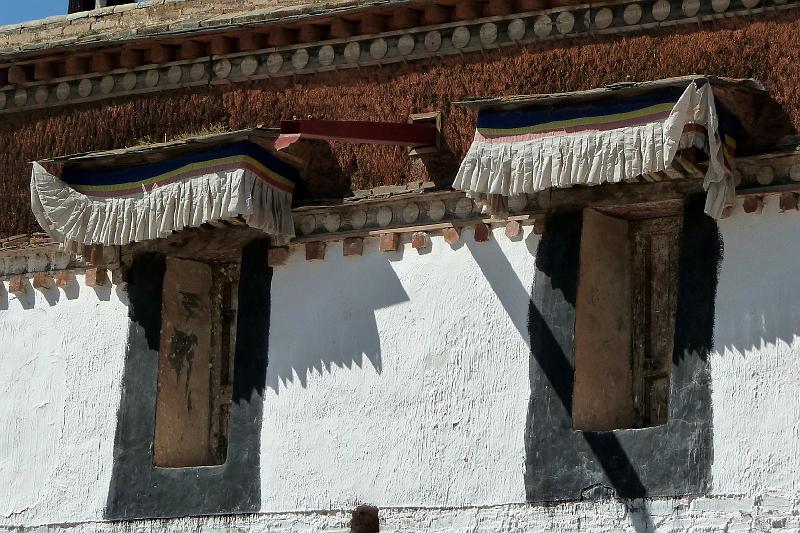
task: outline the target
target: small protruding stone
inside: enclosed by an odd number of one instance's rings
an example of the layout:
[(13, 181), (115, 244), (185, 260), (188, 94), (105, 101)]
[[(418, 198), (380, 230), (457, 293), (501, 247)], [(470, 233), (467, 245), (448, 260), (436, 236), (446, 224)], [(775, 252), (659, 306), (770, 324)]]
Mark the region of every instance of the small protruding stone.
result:
[(397, 233), (382, 233), (379, 238), (379, 250), (382, 252), (390, 252), (397, 251), (399, 247), (400, 239), (400, 235)]
[(780, 211), (782, 212), (794, 210), (798, 210), (798, 193), (790, 192), (783, 192), (780, 197)]
[(743, 209), (745, 213), (754, 214), (752, 213), (758, 214), (762, 212), (763, 206), (763, 199), (758, 196), (747, 196), (743, 201)]
[(105, 287), (109, 282), (107, 269), (100, 267), (88, 268), (85, 272), (85, 282), (88, 287)]
[(360, 237), (355, 237), (353, 238), (348, 238), (343, 241), (343, 256), (347, 257), (354, 256), (359, 256), (363, 255), (363, 244), (364, 240)]
[(415, 232), (412, 234), (412, 238), (411, 242), (414, 249), (420, 250), (426, 248), (429, 244), (430, 240), (427, 232)]
[(35, 272), (33, 280), (33, 286), (35, 289), (44, 290), (51, 289), (54, 283), (52, 277), (46, 272)]
[(506, 226), (505, 231), (506, 236), (511, 239), (518, 237), (522, 232), (522, 227), (519, 221), (513, 220), (507, 222)]
[(320, 261), (324, 260), (325, 256), (326, 242), (312, 242), (306, 243), (305, 248), (306, 261), (320, 260)]
[(491, 228), (487, 224), (483, 223), (479, 223), (474, 226), (474, 238), (475, 242), (485, 242), (489, 241), (491, 232)]
[(458, 242), (461, 238), (460, 232), (458, 228), (452, 227), (443, 229), (442, 231), (444, 239), (448, 244), (452, 245)]
[(28, 285), (26, 277), (23, 275), (14, 275), (9, 279), (9, 283), (8, 292), (15, 295), (26, 294), (27, 292)]
[(289, 256), (289, 247), (276, 247), (268, 249), (268, 259), (267, 257), (268, 266), (272, 268), (285, 265), (287, 263)]
[(56, 286), (60, 288), (65, 288), (70, 286), (75, 280), (75, 274), (71, 271), (60, 271), (56, 273), (55, 279), (56, 281)]

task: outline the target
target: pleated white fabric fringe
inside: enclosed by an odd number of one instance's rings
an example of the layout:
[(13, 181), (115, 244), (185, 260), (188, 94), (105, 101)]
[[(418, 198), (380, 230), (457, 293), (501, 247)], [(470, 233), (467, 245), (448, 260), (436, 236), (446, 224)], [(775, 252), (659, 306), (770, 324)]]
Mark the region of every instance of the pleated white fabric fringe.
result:
[(511, 196), (534, 193), (551, 188), (567, 188), (577, 185), (596, 185), (634, 180), (643, 174), (663, 171), (670, 166), (681, 144), (685, 125), (692, 123), (705, 126), (708, 131), (709, 168), (704, 180), (704, 187), (707, 192), (706, 213), (715, 218), (720, 218), (725, 207), (733, 205), (735, 193), (733, 177), (724, 164), (717, 113), (713, 93), (709, 83), (699, 87), (693, 82), (682, 94), (669, 116), (665, 120), (611, 130), (573, 134), (516, 142), (494, 142), (475, 139), (458, 171), (453, 187), (489, 204), (488, 195)]
[(247, 169), (239, 169), (200, 176), (159, 187), (136, 195), (116, 198), (97, 198), (81, 194), (48, 172), (39, 163), (34, 163), (31, 181), (31, 204), (38, 223), (55, 239), (69, 247), (76, 244), (120, 245), (165, 237), (178, 230), (199, 226), (210, 221), (242, 217), (249, 226), (259, 229), (284, 243), (295, 235), (291, 210), (292, 194), (272, 187)]

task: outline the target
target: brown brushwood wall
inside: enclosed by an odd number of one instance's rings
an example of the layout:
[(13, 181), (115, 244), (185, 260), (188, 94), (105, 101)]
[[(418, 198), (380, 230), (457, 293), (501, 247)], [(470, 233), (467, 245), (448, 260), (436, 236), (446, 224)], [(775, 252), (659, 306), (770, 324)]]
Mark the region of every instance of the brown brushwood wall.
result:
[(742, 18), (681, 30), (660, 30), (647, 35), (617, 36), (555, 43), (546, 46), (504, 50), (390, 66), (374, 67), (219, 87), (203, 87), (0, 117), (0, 237), (38, 229), (29, 210), (28, 184), (31, 161), (50, 156), (133, 145), (143, 139), (162, 140), (218, 123), (235, 130), (260, 124), (277, 126), (281, 119), (298, 118), (380, 120), (405, 121), (410, 113), (437, 110), (445, 110), (445, 154), (429, 164), (409, 162), (406, 149), (385, 147), (319, 143), (308, 181), (301, 189), (301, 196), (339, 197), (351, 190), (431, 178), (445, 183), (452, 178), (473, 134), (475, 112), (452, 106), (450, 102), (469, 97), (582, 90), (626, 80), (647, 80), (698, 73), (735, 77), (751, 77), (761, 80), (784, 109), (795, 129), (800, 125), (800, 13), (792, 11), (746, 19)]

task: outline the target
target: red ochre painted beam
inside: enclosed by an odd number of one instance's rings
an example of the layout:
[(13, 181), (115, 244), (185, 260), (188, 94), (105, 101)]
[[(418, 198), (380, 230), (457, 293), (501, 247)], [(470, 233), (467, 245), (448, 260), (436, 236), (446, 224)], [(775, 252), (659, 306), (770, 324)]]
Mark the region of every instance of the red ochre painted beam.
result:
[(281, 134), (275, 143), (275, 148), (280, 151), (302, 138), (310, 139), (375, 144), (382, 144), (413, 147), (430, 146), (436, 145), (437, 139), (437, 130), (435, 125), (420, 123), (401, 123), (353, 121), (294, 120), (281, 122)]

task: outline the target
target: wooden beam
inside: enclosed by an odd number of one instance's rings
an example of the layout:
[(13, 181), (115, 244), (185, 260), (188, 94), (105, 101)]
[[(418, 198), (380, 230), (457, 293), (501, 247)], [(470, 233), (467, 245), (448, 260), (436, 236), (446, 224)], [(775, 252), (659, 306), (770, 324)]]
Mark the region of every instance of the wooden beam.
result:
[(442, 230), (444, 240), (449, 244), (452, 245), (458, 242), (461, 238), (460, 232), (459, 228), (453, 227), (449, 227)]
[(51, 289), (54, 284), (53, 279), (48, 272), (35, 272), (33, 280), (33, 286), (35, 289), (44, 290)]
[(37, 81), (46, 81), (57, 77), (57, 71), (56, 64), (52, 62), (38, 62), (34, 64), (34, 69), (33, 78)]
[(399, 247), (400, 233), (382, 233), (379, 237), (379, 250), (382, 252), (389, 252), (396, 251)]
[(98, 267), (96, 268), (90, 268), (85, 270), (85, 282), (87, 287), (103, 287), (109, 285), (108, 270), (103, 267)]
[(756, 196), (749, 196), (744, 199), (743, 204), (743, 209), (745, 213), (752, 214), (760, 214), (763, 209), (763, 201), (762, 197)]
[(325, 33), (323, 27), (317, 25), (308, 24), (301, 26), (299, 33), (299, 39), (301, 43), (311, 43), (323, 40)]
[(8, 292), (17, 295), (26, 294), (28, 289), (28, 285), (27, 278), (23, 275), (13, 275), (9, 280)]
[(428, 247), (430, 243), (430, 239), (427, 232), (419, 231), (413, 233), (411, 242), (414, 249), (419, 250), (424, 249)]
[(422, 23), (425, 25), (434, 25), (443, 24), (450, 21), (450, 9), (438, 4), (433, 3), (425, 6), (422, 19)]
[(519, 221), (513, 220), (508, 222), (507, 223), (505, 229), (505, 233), (508, 238), (512, 239), (516, 238), (521, 235), (522, 231), (522, 227)]
[(215, 36), (211, 38), (209, 46), (209, 51), (211, 55), (225, 55), (233, 53), (236, 51), (236, 47), (237, 41), (227, 36)]
[(261, 49), (266, 47), (266, 35), (254, 32), (244, 32), (239, 37), (238, 47), (240, 51), (252, 51)]
[(511, 0), (490, 0), (486, 5), (485, 3), (484, 12), (486, 16), (505, 16), (513, 13), (514, 9)]
[(413, 124), (380, 122), (350, 121), (296, 120), (298, 121), (281, 121), (281, 135), (275, 144), (275, 148), (280, 150), (292, 144), (301, 138), (323, 140), (335, 140), (348, 142), (405, 146), (429, 146), (435, 144), (437, 132), (435, 125), (420, 123)]
[(546, 0), (517, 0), (517, 11), (522, 12), (535, 11), (539, 10), (546, 9), (550, 7), (550, 3)]
[(360, 237), (352, 237), (343, 240), (343, 256), (347, 257), (358, 256), (363, 256), (364, 239)]
[(89, 70), (89, 66), (90, 62), (88, 57), (76, 55), (71, 55), (66, 57), (63, 71), (65, 76), (76, 76), (86, 74)]
[(270, 29), (268, 40), (269, 47), (287, 46), (294, 44), (296, 39), (295, 34), (296, 32), (283, 27), (278, 27)]
[(485, 223), (481, 222), (474, 226), (474, 238), (475, 242), (486, 242), (490, 240), (491, 234), (491, 229), (489, 225)]
[(324, 260), (325, 256), (326, 243), (321, 241), (311, 242), (306, 243), (305, 248), (305, 256), (307, 261), (320, 260)]
[(391, 29), (396, 30), (411, 28), (419, 25), (420, 17), (419, 11), (404, 7), (394, 8), (392, 12)]
[(91, 70), (98, 72), (107, 72), (114, 69), (114, 57), (112, 54), (105, 52), (96, 52), (91, 57)]
[(561, 207), (569, 207), (580, 208), (588, 206), (599, 207), (615, 206), (642, 203), (657, 202), (682, 199), (690, 194), (703, 191), (702, 180), (685, 179), (683, 180), (672, 180), (654, 183), (631, 184), (627, 183), (607, 184), (583, 188), (577, 187), (566, 189), (554, 189), (547, 193), (543, 193), (539, 196), (542, 207), (546, 209)]
[(174, 47), (159, 43), (155, 43), (149, 50), (149, 62), (155, 64), (161, 64), (173, 61), (175, 54)]
[(793, 211), (798, 210), (798, 193), (790, 192), (785, 192), (780, 195), (780, 212)]
[(206, 43), (200, 41), (190, 40), (186, 39), (181, 44), (179, 54), (179, 59), (186, 60), (196, 59), (207, 55), (207, 47)]
[(28, 75), (25, 69), (21, 66), (17, 65), (11, 65), (8, 70), (8, 80), (10, 84), (15, 85), (20, 85), (30, 82)]
[(478, 2), (471, 0), (462, 0), (455, 5), (454, 19), (459, 21), (466, 20), (471, 20), (482, 17), (482, 7)]
[(60, 288), (67, 288), (75, 282), (75, 274), (71, 271), (60, 271), (56, 273), (55, 281), (56, 279), (56, 286)]
[(365, 34), (375, 34), (385, 32), (387, 25), (387, 16), (371, 13), (365, 13), (360, 20), (360, 33)]
[(119, 57), (119, 63), (121, 68), (134, 68), (143, 64), (143, 54), (142, 50), (134, 49), (121, 49)]
[(346, 39), (351, 37), (357, 32), (356, 24), (343, 18), (342, 18), (332, 20), (330, 27), (330, 37), (336, 39)]

